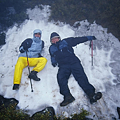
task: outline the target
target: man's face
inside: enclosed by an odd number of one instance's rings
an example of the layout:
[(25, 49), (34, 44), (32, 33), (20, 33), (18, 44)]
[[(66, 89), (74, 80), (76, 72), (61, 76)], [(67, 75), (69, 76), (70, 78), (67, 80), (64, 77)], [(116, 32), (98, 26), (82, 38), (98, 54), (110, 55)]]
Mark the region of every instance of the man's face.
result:
[(39, 37), (39, 39), (41, 35), (39, 34), (41, 33), (35, 33), (35, 35), (34, 33), (35, 37)]
[(50, 41), (55, 44), (59, 41), (59, 38), (57, 36), (56, 38), (54, 38)]

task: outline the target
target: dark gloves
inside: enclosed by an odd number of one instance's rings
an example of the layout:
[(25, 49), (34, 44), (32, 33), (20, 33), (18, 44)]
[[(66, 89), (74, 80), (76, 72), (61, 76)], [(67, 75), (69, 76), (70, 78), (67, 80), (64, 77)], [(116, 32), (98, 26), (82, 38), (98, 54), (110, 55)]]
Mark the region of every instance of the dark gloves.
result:
[(26, 43), (28, 42), (24, 42), (23, 44), (23, 48), (26, 52), (27, 50), (28, 52), (29, 44)]
[(57, 66), (57, 61), (54, 59), (56, 58), (52, 56), (51, 59), (52, 66), (55, 67)]
[(57, 66), (57, 63), (52, 63), (52, 66), (55, 67)]
[(55, 67), (57, 66), (57, 63), (52, 63), (52, 66)]
[(32, 39), (30, 38), (29, 38), (25, 40), (22, 44), (24, 50), (27, 51), (28, 51), (28, 48), (30, 48), (32, 43)]
[(86, 36), (89, 41), (96, 40), (96, 37), (94, 36)]
[(30, 48), (33, 41), (31, 38), (27, 38), (29, 39), (24, 40), (19, 48), (20, 52), (22, 53), (29, 50), (27, 49)]

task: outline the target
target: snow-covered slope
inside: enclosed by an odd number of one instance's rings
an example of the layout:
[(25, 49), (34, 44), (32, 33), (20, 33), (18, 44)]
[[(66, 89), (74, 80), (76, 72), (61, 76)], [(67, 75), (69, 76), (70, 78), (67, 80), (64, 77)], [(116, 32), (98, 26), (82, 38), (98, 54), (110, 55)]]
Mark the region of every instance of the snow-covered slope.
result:
[[(74, 26), (76, 26), (79, 22), (80, 26), (76, 28), (58, 21), (57, 23), (53, 21), (48, 22), (49, 14), (50, 16), (50, 11), (49, 6), (43, 6), (43, 11), (36, 7), (32, 10), (29, 9), (27, 12), (29, 16), (30, 20), (27, 20), (19, 27), (16, 25), (7, 31), (6, 44), (1, 47), (0, 52), (0, 94), (7, 98), (11, 98), (12, 97), (16, 98), (19, 102), (18, 107), (19, 105), (20, 109), (28, 110), (28, 113), (32, 115), (32, 114), (45, 108), (46, 107), (50, 106), (54, 107), (56, 114), (61, 114), (63, 113), (66, 117), (74, 113), (79, 113), (82, 108), (86, 109), (91, 113), (90, 117), (95, 119), (95, 120), (99, 119), (104, 120), (110, 120), (114, 117), (118, 118), (117, 110), (117, 106), (120, 107), (120, 95), (119, 97), (120, 85), (120, 44), (117, 38), (114, 37), (111, 33), (107, 33), (107, 29), (95, 23), (91, 24), (86, 20), (84, 21), (80, 21), (76, 22)], [(83, 43), (74, 47), (75, 53), (79, 57), (90, 82), (96, 89), (96, 91), (101, 91), (103, 94), (103, 98), (99, 100), (96, 104), (92, 105), (90, 103), (82, 89), (80, 88), (72, 75), (71, 76), (68, 83), (70, 90), (72, 94), (76, 100), (68, 106), (64, 107), (60, 107), (59, 104), (63, 99), (63, 96), (59, 92), (59, 88), (56, 77), (58, 67), (54, 68), (52, 67), (49, 52), (48, 50), (50, 45), (50, 34), (53, 32), (58, 32), (62, 38), (70, 37), (94, 35), (98, 39), (94, 43), (94, 54), (93, 59), (94, 64), (95, 65), (91, 66), (91, 51), (89, 48), (89, 42)], [(13, 84), (14, 69), (18, 58), (19, 52), (19, 47), (22, 41), (28, 38), (33, 38), (33, 30), (38, 28), (42, 30), (42, 39), (45, 43), (44, 51), (43, 49), (42, 55), (47, 58), (48, 61), (45, 67), (42, 71), (38, 73), (38, 77), (42, 80), (38, 82), (36, 81), (32, 81), (33, 88), (34, 92), (31, 92), (30, 81), (28, 78), (28, 68), (24, 68), (23, 72), (20, 87), (18, 91), (12, 90)], [(32, 70), (32, 66), (30, 69)]]

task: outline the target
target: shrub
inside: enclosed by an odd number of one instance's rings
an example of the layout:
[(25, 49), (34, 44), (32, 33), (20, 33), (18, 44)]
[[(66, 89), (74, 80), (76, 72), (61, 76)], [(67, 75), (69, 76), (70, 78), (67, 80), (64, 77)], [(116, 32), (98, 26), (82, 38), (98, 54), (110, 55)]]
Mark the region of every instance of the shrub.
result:
[(5, 33), (1, 33), (0, 36), (0, 45), (2, 45), (6, 43), (5, 41), (6, 35)]
[(7, 107), (4, 106), (4, 103), (2, 106), (2, 110), (0, 112), (0, 120), (30, 120), (30, 118), (28, 114), (26, 114), (21, 110), (15, 110), (15, 106), (17, 105), (13, 104), (12, 104)]
[(82, 111), (78, 114), (75, 114), (73, 115), (69, 118), (67, 118), (63, 116), (62, 115), (58, 117), (54, 115), (55, 116), (51, 116), (51, 112), (50, 114), (49, 111), (47, 111), (43, 113), (38, 113), (33, 116), (35, 117), (31, 117), (22, 110), (19, 109), (19, 110), (14, 109), (16, 108), (16, 105), (14, 104), (12, 104), (10, 105), (7, 107), (6, 108), (3, 104), (2, 107), (2, 108), (0, 112), (0, 120), (85, 120), (85, 118), (88, 114), (89, 116), (89, 112), (83, 109), (80, 110)]

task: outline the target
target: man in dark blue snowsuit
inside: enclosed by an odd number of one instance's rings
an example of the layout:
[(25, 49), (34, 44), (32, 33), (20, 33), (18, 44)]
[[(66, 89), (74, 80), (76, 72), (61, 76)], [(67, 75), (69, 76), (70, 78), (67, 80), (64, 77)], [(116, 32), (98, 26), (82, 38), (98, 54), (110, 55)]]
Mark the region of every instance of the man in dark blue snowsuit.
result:
[(74, 78), (75, 78), (79, 85), (84, 91), (87, 95), (90, 100), (90, 102), (91, 104), (95, 102), (101, 98), (102, 97), (102, 93), (100, 92), (95, 93), (95, 88), (90, 84), (82, 66), (79, 59), (78, 58), (74, 53), (74, 51), (72, 47), (76, 46), (77, 44), (85, 42), (89, 40), (93, 40), (97, 39), (93, 36), (79, 37), (71, 37), (61, 40), (59, 34), (58, 34), (55, 32), (53, 32), (50, 37), (50, 40), (52, 44), (49, 49), (49, 50), (51, 57), (51, 62), (54, 67), (56, 67), (58, 65), (59, 68), (57, 76), (58, 83), (60, 88), (60, 92), (64, 97), (64, 99), (62, 103), (60, 103), (60, 106), (65, 106), (70, 103), (74, 101), (75, 99), (71, 94), (69, 89), (68, 86), (68, 80), (70, 75), (73, 74)]

